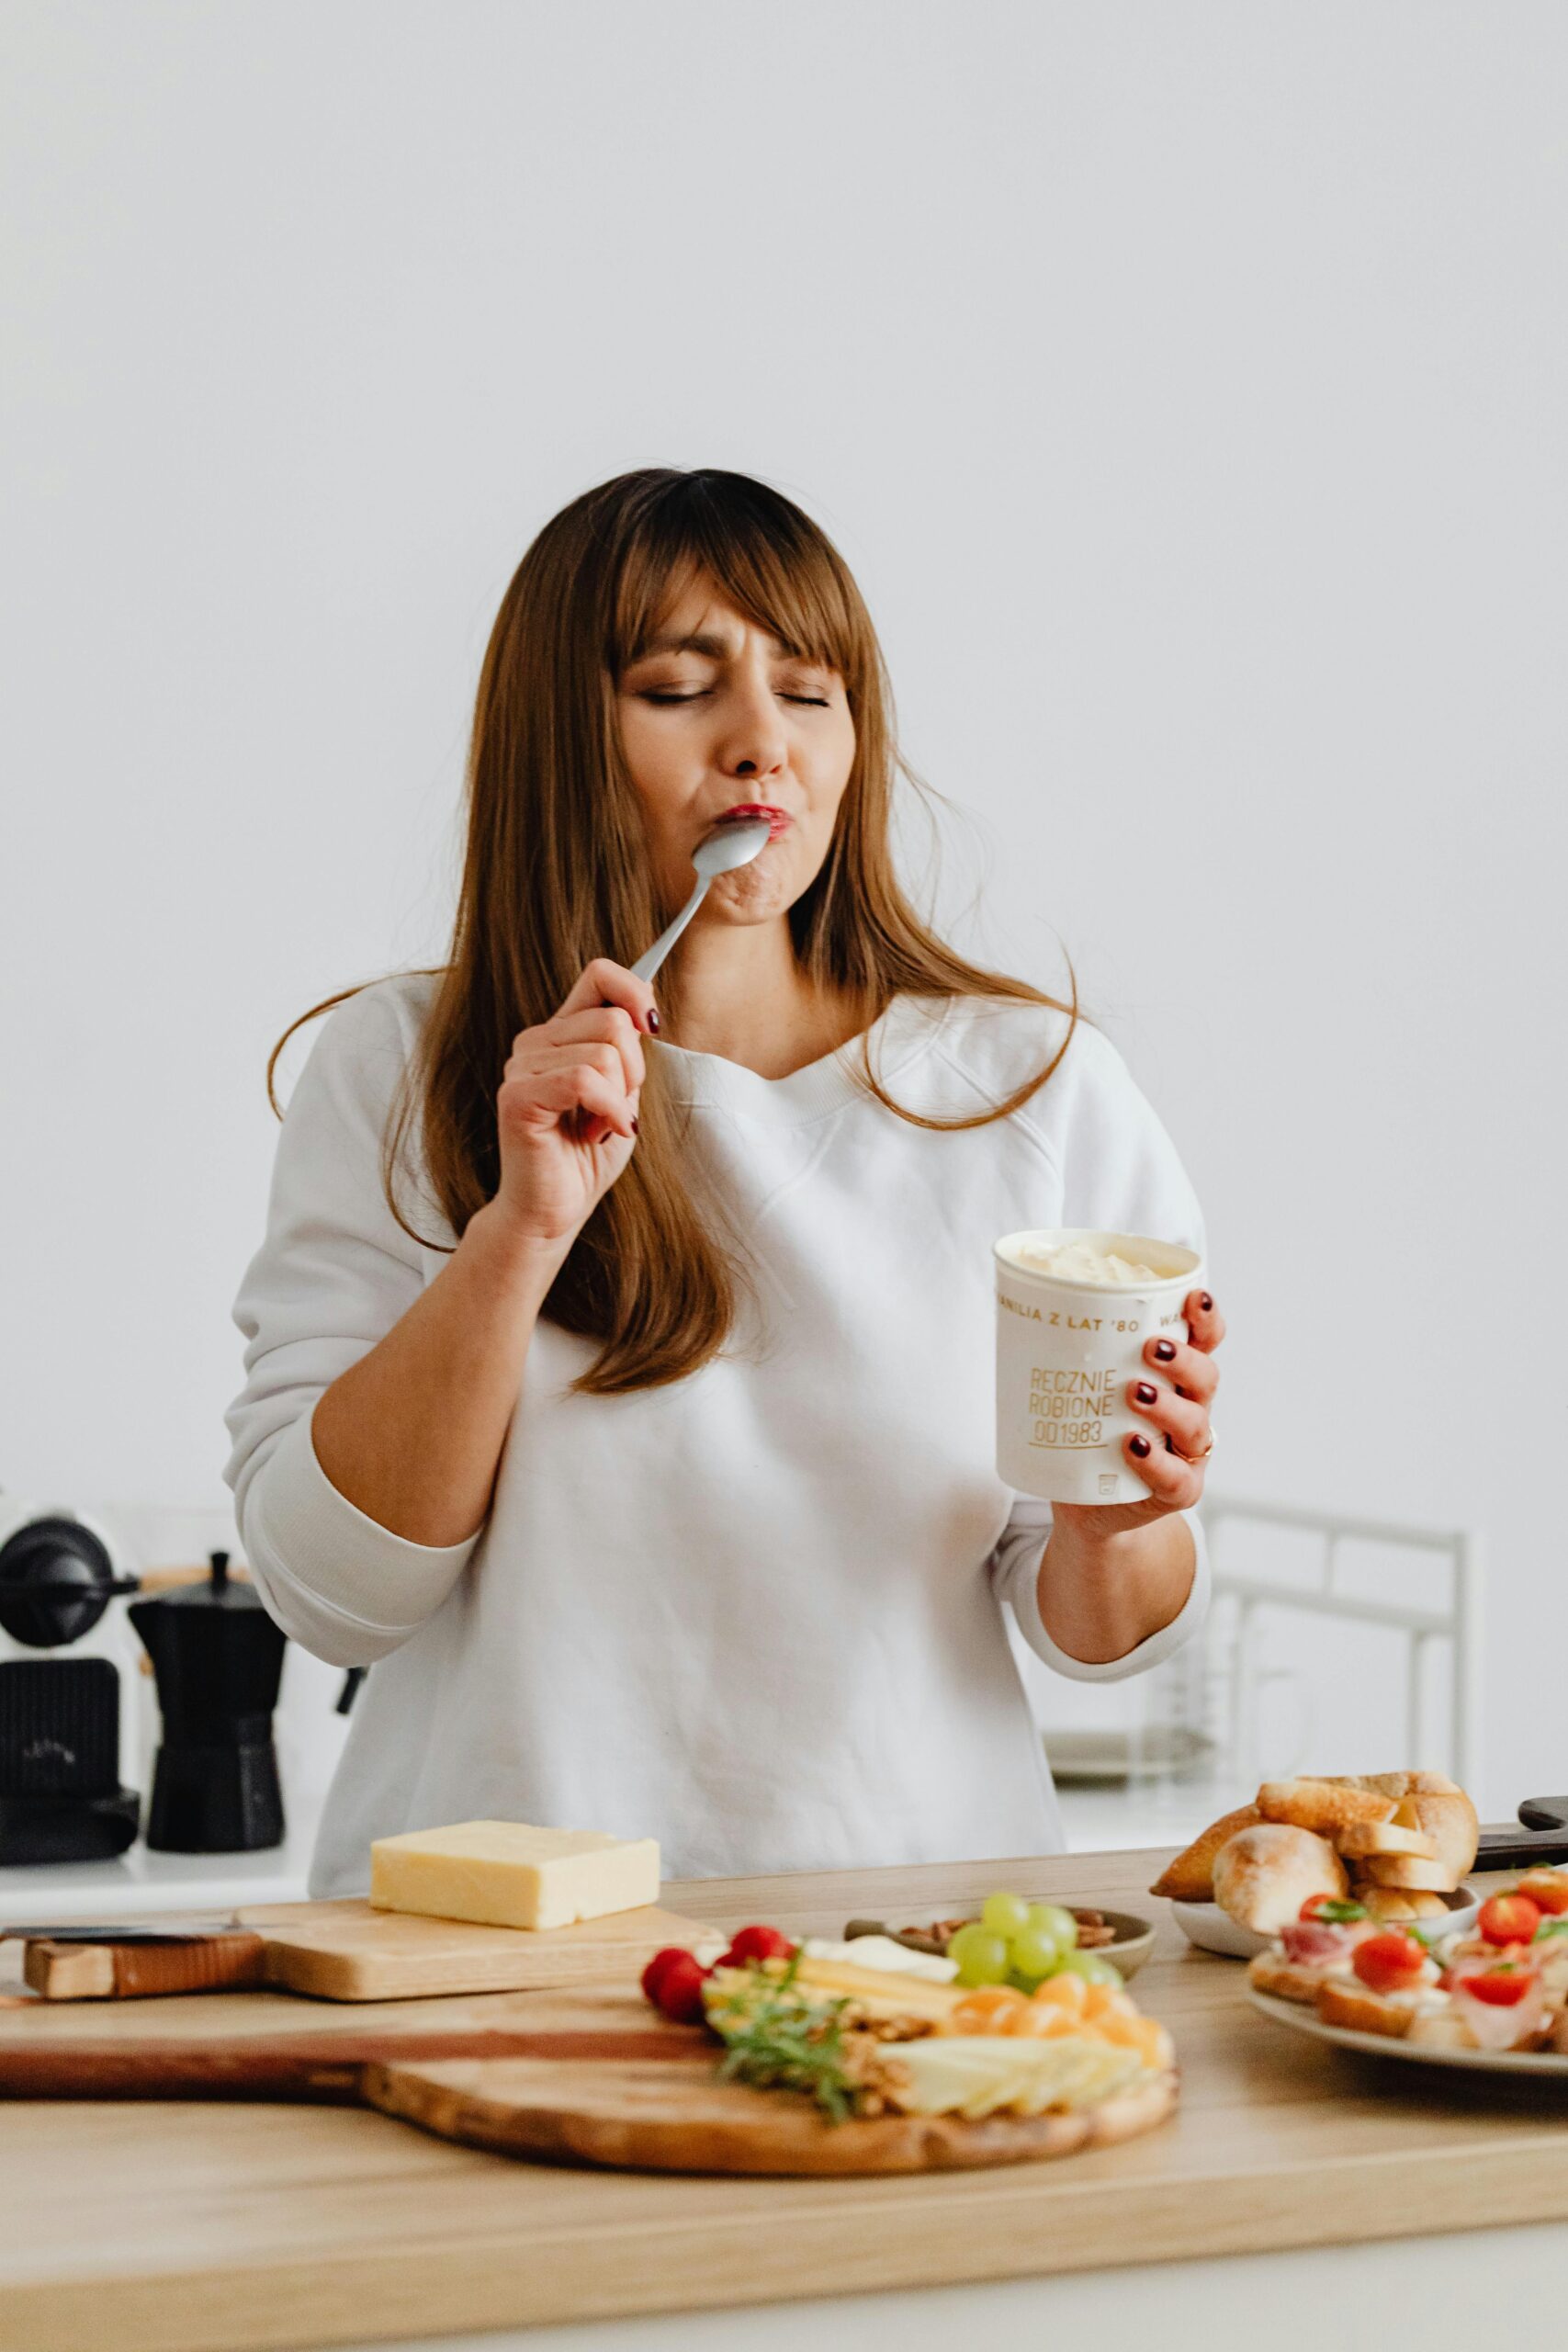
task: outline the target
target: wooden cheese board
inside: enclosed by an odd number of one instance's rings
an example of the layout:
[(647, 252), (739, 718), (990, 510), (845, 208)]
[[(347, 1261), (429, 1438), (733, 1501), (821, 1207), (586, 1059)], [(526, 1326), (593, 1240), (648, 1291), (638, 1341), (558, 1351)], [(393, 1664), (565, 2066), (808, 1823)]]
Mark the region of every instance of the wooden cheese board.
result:
[(704, 1923), (651, 1905), (546, 1931), (491, 1927), (375, 1909), (365, 1901), (345, 1900), (244, 1909), (236, 1915), (236, 1932), (192, 1938), (168, 1944), (30, 1940), (24, 1960), (24, 1976), (33, 1990), (51, 2001), (116, 1998), (270, 1986), (335, 2002), (367, 2003), (475, 1993), (531, 1990), (634, 1979), (656, 1950), (674, 1943), (690, 1949), (715, 1935)]
[(506, 2155), (642, 2170), (786, 2176), (888, 2175), (1025, 2163), (1132, 2137), (1162, 2122), (1174, 2106), (1175, 2082), (1165, 2078), (1081, 2114), (986, 2119), (885, 2117), (832, 2124), (799, 2095), (717, 2080), (718, 2046), (699, 2028), (669, 2025), (625, 1982), (577, 1989), (361, 2005), (352, 2014), (265, 1992), (108, 2005), (32, 2003), (0, 2012), (0, 2095), (22, 2098), (208, 2098), (359, 2103), (446, 2139)]

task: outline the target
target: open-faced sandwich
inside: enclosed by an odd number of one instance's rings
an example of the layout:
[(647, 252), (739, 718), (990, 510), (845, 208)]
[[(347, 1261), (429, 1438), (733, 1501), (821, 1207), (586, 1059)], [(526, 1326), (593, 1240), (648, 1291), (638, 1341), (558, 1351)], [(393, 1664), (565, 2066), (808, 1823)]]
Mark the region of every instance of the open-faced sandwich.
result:
[(727, 2077), (807, 2095), (834, 2121), (886, 2115), (1032, 2116), (1085, 2109), (1174, 2073), (1175, 2051), (1165, 2027), (1140, 2012), (1111, 1963), (1077, 1948), (1072, 1915), (1058, 1906), (998, 1894), (954, 1936), (952, 1954), (928, 1955), (873, 1936), (840, 1944), (795, 1943), (773, 1927), (747, 1927), (711, 1967), (675, 1947), (655, 1956), (641, 1980), (649, 2000), (676, 2022), (705, 2024), (723, 2047), (718, 2071)]
[(1432, 1936), (1414, 1923), (1380, 1923), (1359, 1900), (1311, 1897), (1297, 1919), (1281, 1927), (1274, 1945), (1249, 1962), (1249, 1979), (1260, 1991), (1313, 2006), (1323, 2022), (1356, 2031), (1454, 2048), (1496, 2051), (1557, 2050), (1568, 2055), (1568, 1870), (1529, 1871), (1511, 1891), (1494, 1895), (1481, 1906), (1473, 1933)]
[(1462, 1789), (1441, 1773), (1402, 1771), (1361, 1776), (1310, 1777), (1262, 1783), (1254, 1804), (1221, 1818), (1170, 1863), (1150, 1892), (1186, 1903), (1215, 1902), (1234, 1921), (1256, 1934), (1274, 1935), (1294, 1921), (1312, 1898), (1354, 1899), (1366, 1918), (1380, 1924), (1437, 1925), (1450, 1917), (1450, 1900), (1475, 1860), (1479, 1829), (1474, 1805)]

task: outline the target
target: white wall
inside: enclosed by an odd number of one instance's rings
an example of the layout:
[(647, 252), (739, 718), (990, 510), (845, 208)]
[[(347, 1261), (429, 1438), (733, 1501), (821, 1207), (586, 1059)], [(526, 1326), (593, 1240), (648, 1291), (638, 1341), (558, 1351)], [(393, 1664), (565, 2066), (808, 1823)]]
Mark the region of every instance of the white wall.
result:
[[(1216, 1482), (1232, 1491), (1487, 1528), (1493, 1555), (1489, 1807), (1568, 1780), (1556, 1662), (1568, 1647), (1555, 1252), (1562, 1024), (1564, 287), (1568, 17), (1545, 5), (917, 5), (296, 0), (9, 0), (0, 18), (9, 358), (3, 394), (6, 695), (0, 1480), (41, 1498), (223, 1509), (221, 1413), (240, 1377), (229, 1303), (261, 1229), (274, 1129), (261, 1090), (269, 1042), (316, 995), (441, 949), (463, 735), (480, 649), (504, 580), (539, 523), (586, 484), (642, 462), (721, 463), (763, 473), (821, 515), (857, 569), (886, 636), (911, 756), (973, 815), (949, 866), (950, 904), (983, 879), (986, 936), (1018, 969), (1059, 978), (1059, 942), (1176, 1135), (1206, 1201), (1228, 1343)], [(1366, 1724), (1369, 1760), (1400, 1746)]]

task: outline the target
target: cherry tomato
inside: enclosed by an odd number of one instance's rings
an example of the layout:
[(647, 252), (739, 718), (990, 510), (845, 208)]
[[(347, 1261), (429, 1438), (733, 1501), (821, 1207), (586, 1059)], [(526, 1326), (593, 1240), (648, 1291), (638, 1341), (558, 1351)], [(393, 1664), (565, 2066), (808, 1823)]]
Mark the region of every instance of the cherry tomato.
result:
[(1568, 1915), (1568, 1871), (1540, 1869), (1526, 1873), (1515, 1893), (1533, 1902), (1541, 1913), (1554, 1917)]
[(1488, 2006), (1505, 2007), (1518, 2005), (1540, 1980), (1537, 1973), (1528, 1968), (1496, 1968), (1461, 1977), (1458, 1987)]
[(1487, 1943), (1496, 1946), (1517, 1943), (1528, 1944), (1533, 1937), (1541, 1917), (1540, 1907), (1528, 1895), (1516, 1894), (1493, 1896), (1481, 1907), (1477, 1923), (1480, 1934)]
[(663, 1947), (654, 1954), (645, 1968), (640, 1980), (642, 1989), (648, 1999), (657, 2007), (660, 2003), (660, 1986), (668, 1969), (672, 1963), (689, 1957), (683, 1947)]
[(710, 1973), (688, 1951), (680, 1951), (670, 1961), (657, 1982), (657, 1989), (652, 1998), (663, 2016), (677, 2023), (701, 2023), (704, 2019), (703, 1986)]
[(1351, 1956), (1351, 1966), (1357, 1976), (1373, 1991), (1383, 1994), (1409, 1988), (1424, 1977), (1427, 1955), (1424, 1946), (1404, 1931), (1396, 1929), (1371, 1937), (1358, 1945)]
[(1300, 1922), (1315, 1924), (1344, 1925), (1363, 1919), (1368, 1916), (1365, 1905), (1352, 1900), (1325, 1894), (1319, 1894), (1309, 1897), (1303, 1903), (1298, 1917)]
[(744, 1928), (737, 1933), (719, 1965), (739, 1966), (750, 1962), (775, 1958), (787, 1959), (795, 1952), (795, 1944), (779, 1930), (769, 1926), (754, 1925)]

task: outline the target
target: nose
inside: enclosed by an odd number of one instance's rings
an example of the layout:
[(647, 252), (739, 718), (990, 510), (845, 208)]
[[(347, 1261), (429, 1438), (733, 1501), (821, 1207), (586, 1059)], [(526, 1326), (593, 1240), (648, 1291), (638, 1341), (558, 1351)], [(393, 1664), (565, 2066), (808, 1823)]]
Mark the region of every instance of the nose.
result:
[(720, 763), (727, 775), (754, 782), (783, 770), (787, 755), (787, 740), (775, 699), (765, 681), (750, 680), (739, 685), (727, 714), (727, 725), (719, 748)]

